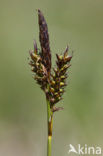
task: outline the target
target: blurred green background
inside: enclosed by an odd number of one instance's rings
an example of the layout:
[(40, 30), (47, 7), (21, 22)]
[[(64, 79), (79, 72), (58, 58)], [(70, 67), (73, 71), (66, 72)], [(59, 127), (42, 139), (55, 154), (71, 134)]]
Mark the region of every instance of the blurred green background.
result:
[(49, 29), (53, 66), (55, 59), (55, 54), (63, 52), (68, 43), (71, 51), (74, 50), (74, 56), (72, 61), (72, 65), (69, 71), (68, 86), (63, 100), (56, 105), (59, 106), (63, 106), (65, 110), (55, 113), (54, 118), (52, 148), (52, 154), (59, 156), (68, 156), (69, 145), (70, 143), (77, 147), (78, 143), (82, 145), (87, 144), (88, 146), (95, 145), (103, 148), (103, 74), (103, 0), (49, 0), (0, 0), (0, 156), (41, 156), (46, 156), (47, 126), (46, 102), (44, 94), (32, 78), (32, 74), (30, 70), (31, 69), (28, 64), (29, 60), (27, 59), (29, 56), (28, 51), (33, 48), (33, 40), (36, 39), (39, 47), (38, 21), (36, 9), (41, 9), (45, 16)]

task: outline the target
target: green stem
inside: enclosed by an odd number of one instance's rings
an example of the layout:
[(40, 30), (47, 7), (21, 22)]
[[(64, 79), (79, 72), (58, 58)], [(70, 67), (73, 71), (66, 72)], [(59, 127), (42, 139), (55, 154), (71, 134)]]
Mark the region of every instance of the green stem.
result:
[(51, 144), (52, 136), (52, 132), (53, 118), (53, 112), (52, 112), (50, 107), (50, 103), (47, 99), (47, 117), (48, 131), (48, 136), (47, 149), (47, 156), (51, 156)]
[(50, 136), (48, 136), (48, 140), (47, 151), (47, 156), (51, 156), (51, 141), (52, 137)]

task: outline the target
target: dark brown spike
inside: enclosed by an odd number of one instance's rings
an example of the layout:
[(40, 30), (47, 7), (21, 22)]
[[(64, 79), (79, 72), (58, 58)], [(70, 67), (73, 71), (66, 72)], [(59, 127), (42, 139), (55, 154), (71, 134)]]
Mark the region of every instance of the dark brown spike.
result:
[(51, 67), (51, 55), (49, 43), (49, 39), (48, 28), (44, 17), (41, 11), (39, 10), (38, 9), (38, 13), (39, 27), (39, 38), (41, 47), (42, 55), (41, 53), (42, 61), (42, 62), (46, 68), (48, 73), (50, 73)]

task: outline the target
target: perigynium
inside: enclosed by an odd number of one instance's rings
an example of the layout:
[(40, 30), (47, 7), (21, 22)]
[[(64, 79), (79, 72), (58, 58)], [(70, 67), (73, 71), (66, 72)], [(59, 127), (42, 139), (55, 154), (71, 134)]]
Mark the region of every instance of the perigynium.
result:
[(57, 102), (59, 102), (62, 98), (62, 96), (65, 90), (64, 91), (66, 84), (67, 86), (66, 82), (67, 76), (68, 78), (67, 70), (70, 66), (70, 62), (72, 58), (71, 54), (69, 57), (68, 52), (69, 49), (67, 45), (67, 47), (63, 54), (61, 55), (56, 54), (57, 59), (56, 62), (56, 68), (53, 68), (53, 70), (51, 70), (51, 54), (49, 38), (48, 29), (47, 24), (43, 15), (41, 11), (39, 10), (38, 9), (38, 14), (39, 32), (39, 38), (41, 49), (41, 50), (38, 49), (36, 41), (34, 41), (34, 50), (30, 51), (29, 51), (31, 59), (32, 60), (28, 63), (31, 65), (33, 73), (34, 73), (34, 78), (44, 92), (46, 96), (47, 106), (47, 113), (48, 119), (47, 117), (48, 123), (48, 135), (47, 152), (47, 156), (51, 156), (51, 142), (52, 136), (53, 118), (54, 112), (58, 111), (63, 108), (61, 107), (57, 107), (55, 106)]

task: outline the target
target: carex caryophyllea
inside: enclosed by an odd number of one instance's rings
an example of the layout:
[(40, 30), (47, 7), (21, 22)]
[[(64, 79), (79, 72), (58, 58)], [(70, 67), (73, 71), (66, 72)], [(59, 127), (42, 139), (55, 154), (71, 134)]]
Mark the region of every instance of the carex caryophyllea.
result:
[(40, 86), (43, 91), (45, 92), (47, 100), (49, 101), (52, 112), (59, 111), (57, 110), (61, 109), (59, 106), (57, 109), (54, 105), (62, 99), (62, 96), (65, 90), (66, 82), (67, 76), (68, 78), (67, 70), (70, 66), (70, 62), (72, 58), (71, 54), (69, 57), (68, 52), (69, 49), (67, 45), (67, 47), (63, 54), (61, 55), (56, 54), (57, 59), (56, 62), (56, 68), (53, 68), (51, 71), (51, 55), (50, 44), (49, 40), (48, 27), (45, 19), (41, 11), (39, 9), (38, 11), (38, 15), (39, 33), (39, 39), (41, 48), (40, 50), (38, 49), (36, 41), (34, 41), (34, 50), (31, 50), (30, 52), (31, 60), (29, 64), (31, 65), (32, 69), (32, 70), (35, 74), (34, 73), (34, 78)]

